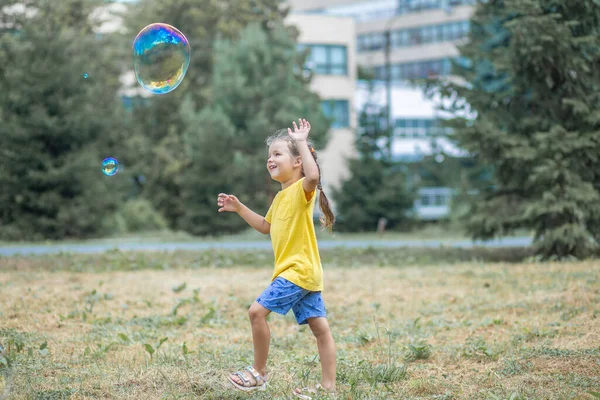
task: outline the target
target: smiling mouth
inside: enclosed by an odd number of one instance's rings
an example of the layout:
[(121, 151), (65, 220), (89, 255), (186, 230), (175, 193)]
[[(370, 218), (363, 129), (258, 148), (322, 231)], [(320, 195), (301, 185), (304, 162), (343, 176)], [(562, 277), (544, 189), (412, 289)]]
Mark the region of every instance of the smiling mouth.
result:
[(275, 166), (271, 166), (267, 169), (269, 169), (269, 171), (271, 171), (275, 169), (277, 167)]

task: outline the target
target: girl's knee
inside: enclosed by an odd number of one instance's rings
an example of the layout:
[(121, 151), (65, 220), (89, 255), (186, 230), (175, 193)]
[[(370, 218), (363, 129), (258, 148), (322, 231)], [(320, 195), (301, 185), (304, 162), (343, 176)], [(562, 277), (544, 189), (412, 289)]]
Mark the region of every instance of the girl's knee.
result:
[(315, 337), (319, 337), (323, 335), (329, 334), (330, 332), (329, 326), (326, 318), (322, 317), (317, 317), (313, 318), (308, 318), (307, 321), (308, 324)]
[(248, 314), (251, 321), (263, 318), (266, 318), (270, 311), (255, 301), (250, 307), (248, 311)]

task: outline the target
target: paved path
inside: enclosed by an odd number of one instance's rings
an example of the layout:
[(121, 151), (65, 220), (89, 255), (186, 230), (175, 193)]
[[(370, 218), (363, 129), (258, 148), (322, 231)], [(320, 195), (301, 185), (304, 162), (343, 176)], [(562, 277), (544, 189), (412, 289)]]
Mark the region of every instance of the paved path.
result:
[[(93, 254), (117, 249), (123, 251), (165, 251), (188, 250), (204, 250), (213, 248), (237, 250), (244, 249), (252, 249), (271, 250), (271, 243), (267, 241), (241, 241), (239, 242), (210, 242), (136, 243), (71, 244), (10, 246), (0, 247), (0, 256), (40, 254), (73, 253), (82, 253)], [(531, 237), (510, 237), (484, 242), (479, 241), (461, 240), (456, 241), (450, 240), (323, 240), (319, 242), (319, 249), (329, 249), (337, 247), (356, 248), (364, 248), (368, 247), (379, 248), (402, 247), (438, 247), (442, 246), (468, 248), (479, 246), (484, 247), (525, 247), (531, 245)]]

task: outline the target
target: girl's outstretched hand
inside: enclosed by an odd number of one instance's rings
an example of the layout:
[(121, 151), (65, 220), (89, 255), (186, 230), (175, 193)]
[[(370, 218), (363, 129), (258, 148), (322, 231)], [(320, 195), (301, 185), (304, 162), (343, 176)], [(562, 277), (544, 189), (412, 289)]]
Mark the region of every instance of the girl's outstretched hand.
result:
[(241, 204), (237, 197), (233, 195), (224, 194), (223, 192), (218, 195), (218, 201), (217, 203), (219, 207), (218, 212), (228, 211), (229, 212), (237, 212)]
[(291, 138), (296, 141), (306, 140), (310, 131), (311, 127), (309, 122), (305, 119), (299, 119), (299, 122), (298, 126), (294, 120), (293, 122), (294, 132), (288, 127), (288, 133)]

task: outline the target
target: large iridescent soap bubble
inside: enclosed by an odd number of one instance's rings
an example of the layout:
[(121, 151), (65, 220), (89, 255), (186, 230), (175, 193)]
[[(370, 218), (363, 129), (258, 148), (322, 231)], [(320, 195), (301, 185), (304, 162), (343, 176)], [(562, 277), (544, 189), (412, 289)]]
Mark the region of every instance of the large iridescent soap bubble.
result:
[(154, 23), (143, 28), (136, 37), (133, 43), (133, 56), (135, 75), (140, 85), (151, 92), (157, 94), (164, 94), (172, 91), (177, 88), (184, 78), (189, 65), (191, 48), (187, 39), (183, 33), (173, 26), (162, 23)]

